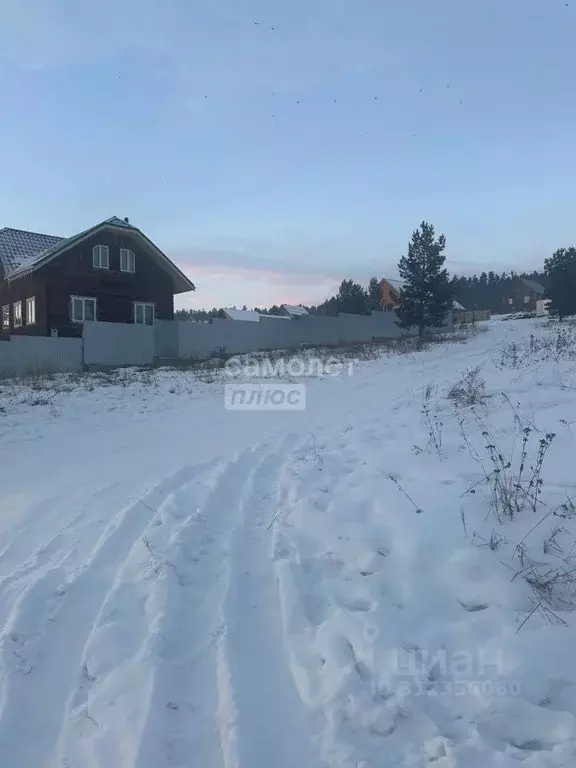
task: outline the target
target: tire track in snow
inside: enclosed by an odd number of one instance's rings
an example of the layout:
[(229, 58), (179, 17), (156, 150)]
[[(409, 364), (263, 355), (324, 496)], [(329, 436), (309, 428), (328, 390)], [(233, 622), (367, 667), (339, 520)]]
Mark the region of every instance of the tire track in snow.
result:
[(0, 705), (0, 762), (4, 765), (40, 768), (46, 765), (57, 740), (66, 703), (77, 677), (84, 647), (94, 620), (134, 542), (148, 525), (164, 495), (193, 477), (201, 468), (192, 466), (183, 468), (154, 487), (145, 497), (123, 511), (110, 523), (77, 576), (68, 582), (63, 568), (49, 570), (22, 592), (14, 606), (0, 638), (0, 667), (2, 682)]
[(278, 587), (271, 556), (272, 534), (268, 525), (277, 512), (282, 467), (294, 445), (294, 438), (288, 436), (276, 451), (266, 456), (251, 477), (240, 502), (241, 523), (235, 534), (229, 561), (228, 588), (222, 608), (223, 626), (218, 644), (217, 663), (220, 702), (219, 725), (225, 768), (295, 768), (321, 768), (322, 764), (314, 739), (314, 728), (310, 713), (300, 699), (291, 673), (284, 644), (278, 598)]
[[(101, 530), (106, 528), (100, 515), (94, 515), (95, 503), (105, 508), (107, 495), (113, 495), (116, 489), (115, 484), (75, 503), (68, 497), (64, 506), (61, 498), (57, 498), (61, 515), (72, 514), (72, 518), (64, 524), (58, 519), (55, 533), (46, 538), (44, 531), (50, 528), (48, 517), (58, 507), (53, 500), (48, 500), (44, 505), (38, 504), (32, 508), (35, 513), (35, 521), (27, 521), (18, 531), (13, 532), (14, 539), (0, 554), (0, 626), (6, 624), (20, 593), (33, 584), (39, 576), (53, 568), (64, 567), (70, 569), (82, 563), (82, 556), (90, 551), (90, 543), (97, 541), (101, 534)], [(37, 525), (40, 518), (43, 525)]]
[(242, 452), (217, 476), (204, 503), (195, 515), (191, 515), (180, 530), (169, 554), (178, 577), (171, 576), (155, 652), (159, 660), (146, 726), (142, 738), (137, 768), (156, 768), (163, 766), (222, 768), (222, 756), (216, 721), (218, 702), (215, 668), (218, 636), (222, 632), (218, 607), (224, 597), (226, 584), (226, 561), (229, 556), (230, 541), (238, 521), (238, 501), (245, 485), (266, 450), (266, 445)]

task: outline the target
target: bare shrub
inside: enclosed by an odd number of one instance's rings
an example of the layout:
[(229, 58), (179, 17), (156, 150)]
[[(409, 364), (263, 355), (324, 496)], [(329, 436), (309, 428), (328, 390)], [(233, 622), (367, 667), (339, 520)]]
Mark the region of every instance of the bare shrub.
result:
[(432, 383), (428, 383), (424, 390), (423, 401), (421, 409), (423, 420), (428, 432), (428, 450), (433, 449), (442, 461), (445, 457), (443, 446), (443, 430), (444, 424), (441, 418), (438, 403), (433, 406), (432, 402), (436, 392), (436, 388)]
[(555, 324), (548, 323), (545, 328), (545, 332), (538, 336), (531, 334), (528, 340), (507, 342), (501, 349), (499, 357), (494, 361), (497, 367), (501, 369), (515, 369), (550, 362), (572, 361), (576, 359), (576, 325), (571, 323)]
[(448, 394), (448, 398), (460, 407), (468, 407), (481, 406), (485, 405), (487, 397), (485, 382), (481, 375), (479, 366), (467, 371), (459, 382), (452, 387)]
[(529, 441), (533, 431), (529, 426), (523, 429), (522, 447), (519, 459), (515, 460), (514, 455), (505, 455), (496, 443), (492, 434), (486, 430), (482, 433), (486, 440), (485, 448), (490, 458), (492, 470), (485, 476), (491, 490), (492, 508), (499, 520), (506, 518), (512, 518), (528, 505), (536, 513), (543, 481), (541, 475), (545, 456), (555, 436), (554, 433), (548, 433), (539, 440), (535, 459), (527, 465)]
[(417, 514), (423, 514), (423, 508), (419, 507), (405, 489), (397, 476), (390, 474), (389, 478), (412, 505), (414, 507)]
[(37, 397), (33, 397), (27, 400), (27, 404), (31, 406), (48, 406), (50, 403), (50, 399), (46, 397), (38, 396)]
[[(489, 488), (491, 500), (491, 510), (499, 521), (514, 519), (526, 507), (537, 513), (543, 486), (542, 471), (546, 455), (555, 437), (552, 431), (537, 439), (536, 448), (532, 439), (536, 431), (527, 424), (520, 423), (521, 435), (521, 445), (519, 455), (513, 448), (507, 452), (499, 446), (496, 437), (476, 412), (475, 418), (482, 430), (481, 434), (485, 442), (484, 446), (489, 462), (474, 450), (461, 422), (464, 438), (474, 459), (482, 466), (483, 478), (466, 491), (467, 494), (475, 494), (479, 486), (484, 485)], [(518, 417), (515, 413), (515, 425)]]
[(481, 548), (487, 548), (494, 552), (498, 551), (508, 540), (503, 536), (499, 534), (493, 529), (489, 539), (485, 539), (476, 532), (474, 532), (471, 542)]

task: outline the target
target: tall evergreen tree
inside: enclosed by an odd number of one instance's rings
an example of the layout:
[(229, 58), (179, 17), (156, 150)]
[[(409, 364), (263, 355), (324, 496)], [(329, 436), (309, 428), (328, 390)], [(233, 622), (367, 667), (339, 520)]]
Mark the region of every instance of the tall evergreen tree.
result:
[(561, 320), (567, 316), (576, 314), (576, 247), (558, 249), (551, 257), (545, 260), (545, 270), (547, 281), (546, 297), (550, 299), (549, 314), (556, 316)]
[(367, 294), (368, 296), (368, 307), (369, 311), (378, 311), (382, 309), (381, 300), (381, 292), (380, 281), (377, 277), (373, 277), (369, 281)]
[(339, 312), (354, 314), (366, 314), (368, 310), (368, 297), (366, 292), (362, 286), (350, 279), (344, 279), (340, 285), (338, 293), (336, 297)]
[(419, 336), (422, 336), (427, 328), (442, 326), (452, 305), (453, 289), (444, 265), (446, 259), (444, 252), (446, 244), (445, 235), (440, 235), (436, 240), (434, 226), (423, 221), (419, 229), (413, 232), (408, 248), (408, 254), (400, 259), (399, 272), (404, 284), (402, 289), (400, 304), (396, 311), (399, 318), (399, 325), (404, 328), (418, 327)]

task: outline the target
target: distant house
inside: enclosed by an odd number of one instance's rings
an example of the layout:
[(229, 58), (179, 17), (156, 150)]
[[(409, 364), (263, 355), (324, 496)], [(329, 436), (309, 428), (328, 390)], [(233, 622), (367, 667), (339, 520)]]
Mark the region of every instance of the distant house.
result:
[(380, 281), (381, 300), (380, 300), (383, 311), (393, 311), (400, 301), (400, 294), (402, 286), (402, 282), (398, 280), (385, 278)]
[(287, 316), (263, 314), (256, 311), (231, 309), (224, 309), (223, 311), (227, 319), (250, 322), (258, 322), (262, 319), (271, 319), (288, 320), (291, 318)]
[(535, 281), (524, 277), (516, 277), (513, 282), (511, 291), (505, 299), (503, 310), (506, 312), (521, 312), (523, 311), (530, 312), (538, 310), (538, 303), (545, 299), (545, 289), (542, 285)]
[(301, 305), (294, 305), (282, 304), (280, 308), (282, 312), (283, 316), (287, 316), (293, 318), (309, 315), (307, 308)]
[(247, 310), (239, 310), (231, 308), (224, 308), (224, 313), (227, 319), (250, 322), (259, 322), (260, 318), (260, 314), (258, 312)]
[(124, 219), (113, 217), (69, 238), (63, 238), (10, 228), (0, 229), (0, 296), (1, 318), (0, 337), (7, 338), (11, 335), (38, 335), (81, 336), (83, 321), (102, 321), (153, 325), (155, 320), (172, 320), (174, 316), (174, 295), (194, 290), (195, 286), (167, 256), (137, 228)]
[[(393, 311), (398, 305), (400, 301), (400, 295), (403, 285), (401, 281), (393, 279), (385, 278), (380, 281), (381, 299), (381, 304), (383, 311)], [(464, 308), (458, 301), (453, 301), (453, 310), (464, 311), (466, 310)]]

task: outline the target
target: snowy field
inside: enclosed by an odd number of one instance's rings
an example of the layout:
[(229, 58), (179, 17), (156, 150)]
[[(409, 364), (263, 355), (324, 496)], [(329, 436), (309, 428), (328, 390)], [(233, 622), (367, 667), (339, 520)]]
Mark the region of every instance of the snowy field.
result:
[(423, 351), (387, 355), (355, 365), (354, 374), (308, 380), (305, 411), (225, 411), (222, 374), (197, 378), (191, 371), (127, 372), (118, 377), (59, 377), (48, 384), (0, 382), (0, 633), (0, 766), (8, 768), (554, 768), (576, 766), (576, 532), (576, 329), (531, 320), (493, 321), (465, 343), (437, 344)]

